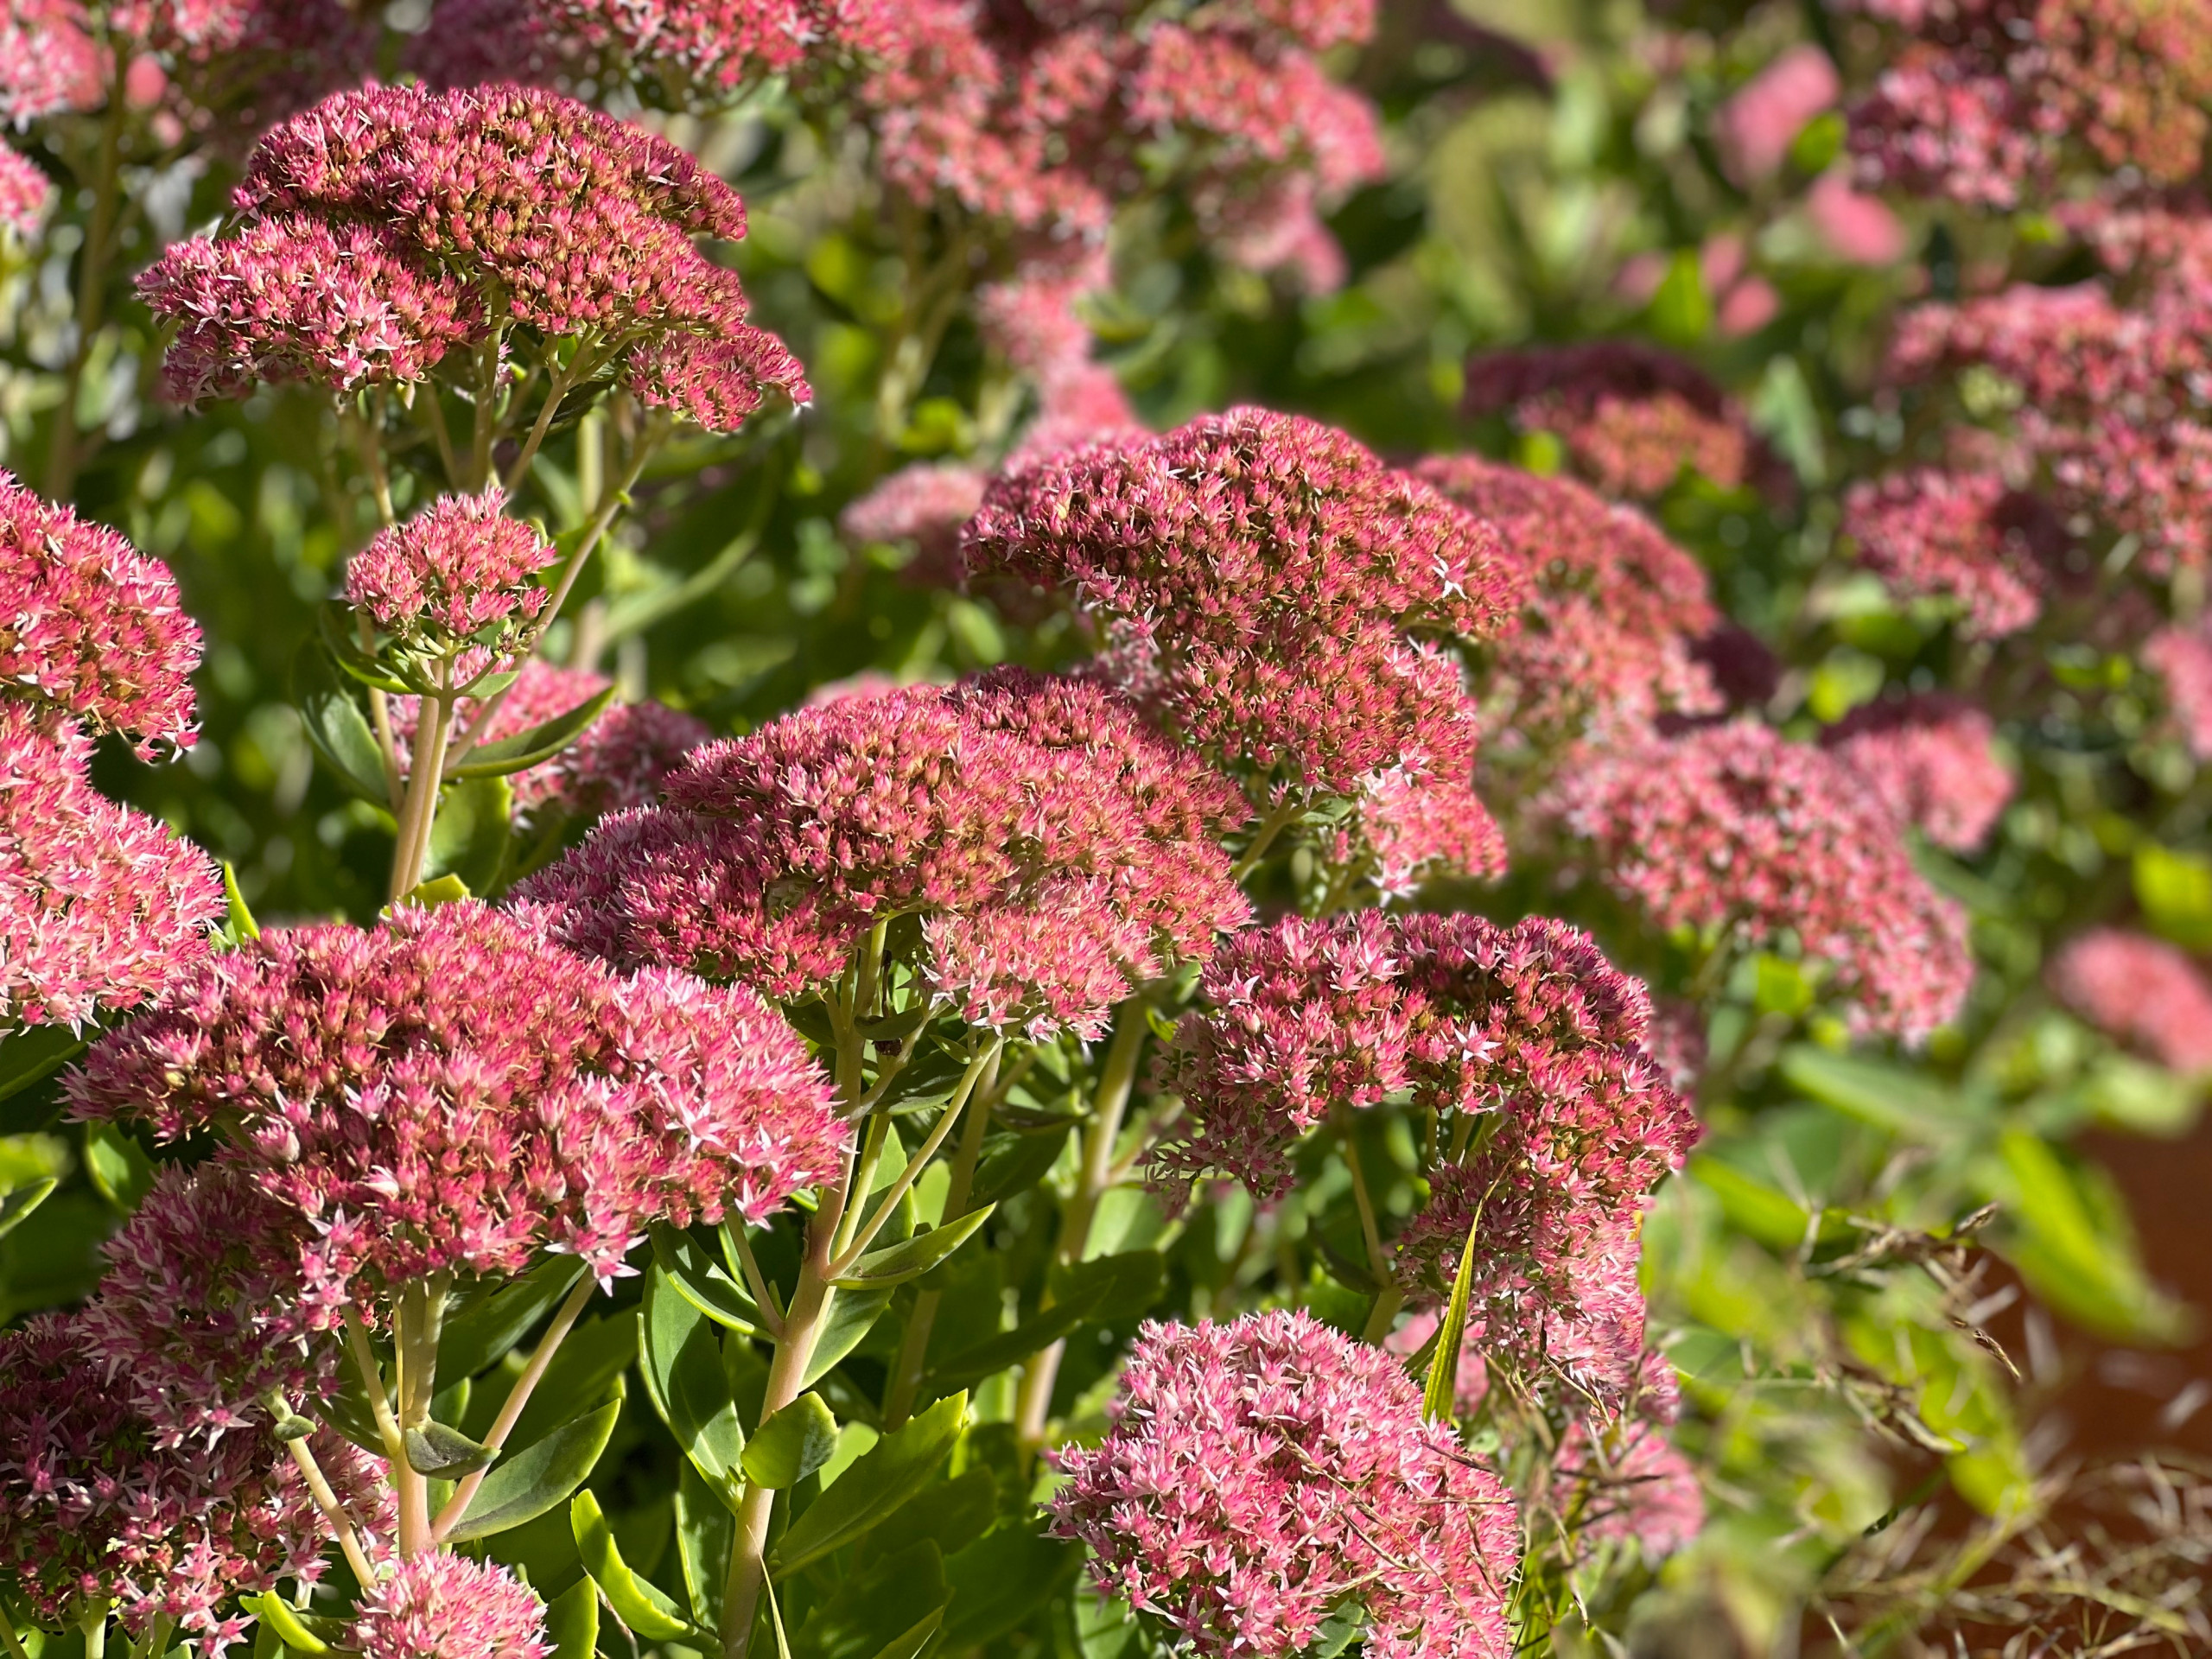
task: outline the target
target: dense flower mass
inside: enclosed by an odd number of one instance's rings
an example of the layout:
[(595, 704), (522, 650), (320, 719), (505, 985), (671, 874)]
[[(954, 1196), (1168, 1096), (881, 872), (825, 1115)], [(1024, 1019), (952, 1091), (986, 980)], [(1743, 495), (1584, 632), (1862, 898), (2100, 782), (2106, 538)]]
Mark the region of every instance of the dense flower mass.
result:
[(88, 21), (79, 0), (10, 0), (0, 12), (0, 120), (16, 128), (58, 111), (95, 107), (101, 99), (105, 75), (102, 56), (87, 28)]
[(1637, 1545), (1654, 1557), (1669, 1554), (1688, 1542), (1703, 1527), (1707, 1510), (1694, 1467), (1668, 1439), (1661, 1425), (1644, 1416), (1630, 1414), (1611, 1427), (1579, 1421), (1571, 1424), (1560, 1448), (1549, 1503), (1563, 1522), (1575, 1529), (1585, 1544), (1613, 1542)]
[(1999, 475), (1916, 468), (1854, 485), (1846, 497), (1842, 529), (1865, 562), (1901, 597), (1938, 596), (1954, 601), (1963, 614), (1963, 632), (1976, 637), (1999, 637), (2031, 626), (2041, 612), (2044, 583), (2034, 556), (2036, 518), (2026, 499), (2011, 490)]
[(2062, 950), (2050, 967), (2050, 979), (2057, 995), (2093, 1023), (2121, 1041), (2135, 1044), (2168, 1067), (2181, 1071), (2212, 1070), (2212, 982), (2192, 959), (2171, 944), (2117, 928), (2100, 928), (2075, 938)]
[(1823, 733), (1822, 742), (1852, 766), (1901, 821), (1914, 824), (1936, 845), (1957, 852), (1972, 852), (1980, 846), (2014, 793), (2015, 779), (1993, 749), (1994, 729), (1988, 715), (1965, 700), (1939, 693), (1866, 704)]
[(191, 678), (200, 660), (200, 632), (183, 610), (175, 579), (166, 566), (139, 553), (112, 529), (79, 519), (67, 506), (52, 505), (0, 471), (0, 695), (27, 692), (103, 729), (135, 734), (149, 759), (155, 743), (189, 747), (195, 734), (195, 700)]
[[(1612, 969), (1588, 937), (1560, 923), (1536, 918), (1506, 927), (1474, 916), (1391, 916), (1368, 911), (1313, 922), (1297, 918), (1231, 936), (1209, 965), (1200, 984), (1207, 1007), (1187, 1017), (1163, 1069), (1163, 1083), (1183, 1096), (1186, 1117), (1179, 1138), (1155, 1155), (1155, 1169), (1175, 1175), (1222, 1170), (1272, 1194), (1287, 1179), (1287, 1147), (1334, 1111), (1369, 1108), (1403, 1093), (1420, 1109), (1500, 1116), (1534, 1135), (1594, 1138), (1589, 1155), (1633, 1161), (1625, 1147), (1642, 1142), (1676, 1160), (1689, 1140), (1688, 1116), (1643, 1051), (1649, 1020), (1649, 999), (1640, 983)], [(1651, 1179), (1624, 1174), (1615, 1185), (1641, 1194)]]
[(1108, 1436), (1096, 1448), (1064, 1447), (1057, 1459), (1068, 1481), (1052, 1500), (1058, 1530), (1090, 1546), (1100, 1585), (1160, 1618), (1201, 1654), (1285, 1656), (1313, 1643), (1331, 1611), (1356, 1595), (1370, 1611), (1367, 1650), (1384, 1659), (1503, 1659), (1512, 1649), (1503, 1602), (1514, 1570), (1516, 1527), (1505, 1488), (1463, 1451), (1451, 1426), (1422, 1421), (1420, 1392), (1393, 1356), (1332, 1331), (1301, 1312), (1277, 1312), (1187, 1327), (1147, 1324), (1132, 1348)]
[(1163, 437), (1103, 443), (1036, 463), (998, 480), (965, 535), (970, 566), (1071, 587), (1081, 605), (1109, 624), (1120, 676), (1178, 736), (1231, 767), (1345, 793), (1392, 765), (1464, 779), (1472, 761), (1473, 731), (1456, 664), (1422, 643), (1422, 637), (1486, 639), (1509, 628), (1525, 584), (1494, 531), (1414, 478), (1389, 467), (1347, 436), (1306, 419), (1247, 409), (1202, 419)]
[(405, 908), (374, 931), (325, 924), (275, 931), (208, 965), (137, 1020), (102, 1039), (67, 1085), (80, 1115), (143, 1124), (163, 1141), (216, 1130), (227, 1143), (219, 1158), (290, 1211), (310, 1324), (327, 1326), (348, 1300), (367, 1304), (388, 1287), (436, 1272), (515, 1273), (544, 1249), (577, 1255), (601, 1277), (613, 1274), (650, 1222), (765, 1217), (792, 1191), (826, 1178), (846, 1141), (821, 1079), (791, 1030), (753, 995), (655, 969), (626, 978), (543, 941), (512, 918), (471, 900), (426, 912)]
[(1680, 358), (1633, 340), (1605, 340), (1569, 346), (1501, 351), (1478, 355), (1467, 364), (1463, 407), (1469, 415), (1506, 413), (1522, 431), (1546, 431), (1558, 439), (1573, 468), (1609, 497), (1652, 498), (1665, 493), (1687, 469), (1725, 487), (1769, 481), (1774, 464), (1732, 403), (1700, 372)]
[[(312, 1584), (322, 1577), (327, 1529), (293, 1465), (272, 1438), (242, 1433), (166, 1446), (87, 1352), (83, 1328), (69, 1317), (45, 1315), (0, 1335), (0, 1417), (11, 1429), (0, 1441), (0, 1573), (40, 1624), (63, 1628), (108, 1599), (124, 1630), (141, 1637), (162, 1617), (217, 1655), (238, 1638), (249, 1621), (229, 1606), (234, 1594), (272, 1590), (282, 1580)], [(361, 1454), (327, 1429), (314, 1436), (314, 1452), (342, 1501), (365, 1523), (377, 1519), (374, 1466)]]
[(1958, 1014), (1974, 977), (1962, 911), (1933, 892), (1912, 866), (1897, 822), (1848, 766), (1834, 755), (1789, 742), (1769, 728), (1744, 720), (1592, 758), (1554, 786), (1548, 808), (1590, 847), (1599, 875), (1663, 930), (1687, 925), (1749, 944), (1768, 944), (1794, 934), (1807, 957), (1827, 964), (1860, 1026), (1917, 1040)]
[(504, 494), (495, 486), (478, 495), (444, 496), (412, 518), (381, 531), (346, 564), (345, 596), (386, 632), (450, 649), (460, 642), (497, 635), (494, 644), (504, 647), (542, 611), (549, 594), (531, 578), (556, 557), (555, 549), (531, 526), (503, 515)]
[(155, 997), (198, 965), (207, 954), (209, 929), (225, 912), (222, 883), (212, 859), (158, 822), (106, 799), (86, 779), (90, 746), (79, 732), (16, 702), (0, 698), (0, 1027), (46, 1024), (75, 1026)]
[(777, 340), (746, 322), (747, 302), (735, 274), (706, 257), (693, 237), (741, 238), (743, 207), (729, 188), (668, 142), (550, 92), (495, 86), (441, 95), (416, 87), (377, 87), (337, 95), (271, 131), (257, 149), (236, 197), (239, 223), (226, 237), (175, 245), (141, 282), (149, 305), (185, 326), (174, 383), (195, 394), (236, 391), (266, 370), (346, 389), (366, 378), (417, 379), (452, 346), (508, 323), (579, 341), (570, 373), (612, 366), (640, 398), (721, 430), (734, 428), (772, 391), (804, 403), (809, 396), (799, 366)]
[(542, 1659), (552, 1650), (544, 1626), (544, 1605), (529, 1586), (498, 1562), (474, 1560), (451, 1551), (437, 1550), (404, 1559), (364, 1591), (346, 1645), (364, 1659)]
[(1713, 630), (1718, 620), (1703, 569), (1638, 512), (1612, 505), (1572, 480), (1542, 477), (1468, 455), (1426, 461), (1419, 473), (1443, 493), (1497, 527), (1510, 550), (1533, 572), (1521, 628), (1493, 645), (1484, 696), (1493, 705), (1487, 721), (1504, 739), (1535, 741), (1579, 734), (1592, 725), (1644, 727), (1662, 713), (1712, 714), (1721, 706), (1707, 671), (1690, 656), (1693, 643)]
[[(709, 727), (695, 716), (651, 701), (635, 703), (611, 702), (575, 740), (552, 758), (508, 776), (517, 812), (525, 823), (547, 825), (561, 821), (584, 823), (655, 801), (662, 779), (711, 735)], [(482, 743), (499, 743), (575, 709), (606, 690), (610, 682), (589, 671), (562, 668), (534, 658), (524, 665), (479, 738)], [(403, 767), (408, 760), (420, 712), (418, 699), (394, 698), (391, 713)], [(463, 698), (455, 704), (454, 726), (470, 729), (482, 712), (477, 699)]]
[(26, 241), (35, 236), (41, 228), (54, 194), (50, 180), (30, 159), (13, 149), (0, 145), (0, 230)]
[(1214, 837), (1246, 812), (1234, 790), (1145, 730), (1125, 703), (1099, 686), (1004, 671), (949, 688), (922, 686), (842, 700), (789, 714), (749, 737), (703, 747), (664, 781), (665, 806), (610, 818), (575, 852), (519, 889), (559, 937), (622, 963), (663, 963), (757, 984), (776, 997), (802, 996), (842, 971), (854, 946), (875, 921), (918, 914), (928, 980), (975, 1021), (1096, 1032), (1131, 985), (1210, 952), (1216, 931), (1240, 924), (1248, 912)]

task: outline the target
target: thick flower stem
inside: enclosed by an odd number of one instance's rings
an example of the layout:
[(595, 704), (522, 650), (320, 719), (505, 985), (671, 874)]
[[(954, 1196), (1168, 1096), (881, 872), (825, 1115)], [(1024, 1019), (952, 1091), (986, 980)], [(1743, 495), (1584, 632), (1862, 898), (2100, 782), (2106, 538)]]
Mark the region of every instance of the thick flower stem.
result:
[[(1053, 1260), (1057, 1265), (1073, 1266), (1084, 1259), (1097, 1205), (1113, 1179), (1113, 1157), (1133, 1090), (1147, 1026), (1146, 1006), (1141, 997), (1122, 1004), (1115, 1034), (1103, 1065), (1076, 1187), (1065, 1207)], [(1043, 1446), (1052, 1396), (1065, 1344), (1057, 1341), (1035, 1356), (1024, 1370), (1015, 1410), (1016, 1444), (1025, 1460)], [(1039, 1308), (1051, 1306), (1049, 1282)]]
[(420, 884), (429, 847), (454, 699), (448, 694), (423, 697), (406, 790), (399, 817), (388, 900), (396, 903)]
[[(305, 1438), (286, 1440), (285, 1447), (359, 1583), (365, 1586), (373, 1581), (373, 1570), (364, 1551), (352, 1520), (337, 1494), (329, 1484)], [(280, 1395), (270, 1395), (266, 1403), (280, 1421), (293, 1415), (289, 1405)]]
[(429, 1527), (427, 1478), (413, 1471), (407, 1459), (404, 1433), (387, 1395), (377, 1358), (359, 1313), (349, 1306), (346, 1313), (346, 1337), (385, 1448), (389, 1475), (397, 1497), (398, 1553), (404, 1557), (417, 1554), (429, 1546)]

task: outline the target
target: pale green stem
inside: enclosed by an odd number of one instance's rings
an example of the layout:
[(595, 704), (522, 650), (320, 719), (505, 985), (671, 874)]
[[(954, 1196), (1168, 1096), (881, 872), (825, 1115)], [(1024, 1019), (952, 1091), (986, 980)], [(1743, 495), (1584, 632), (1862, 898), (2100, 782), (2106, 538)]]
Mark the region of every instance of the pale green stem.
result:
[(1303, 804), (1294, 796), (1287, 796), (1262, 819), (1251, 842), (1232, 868), (1231, 880), (1240, 882), (1255, 868), (1282, 830), (1303, 810)]
[[(1076, 1187), (1065, 1210), (1054, 1260), (1069, 1267), (1081, 1262), (1088, 1249), (1096, 1206), (1110, 1182), (1114, 1153), (1131, 1095), (1148, 1024), (1142, 998), (1134, 998), (1122, 1006), (1119, 1021), (1102, 1068)], [(1033, 1357), (1024, 1370), (1015, 1408), (1016, 1446), (1025, 1459), (1042, 1446), (1052, 1395), (1065, 1344), (1054, 1342)], [(1039, 1304), (1040, 1311), (1052, 1305), (1049, 1281)]]
[[(286, 1449), (340, 1546), (358, 1581), (365, 1586), (373, 1582), (373, 1571), (359, 1539), (352, 1519), (322, 1471), (305, 1437), (285, 1440)], [(264, 1403), (280, 1422), (292, 1417), (292, 1410), (281, 1394), (271, 1391)]]
[(734, 1220), (728, 1224), (728, 1236), (737, 1255), (747, 1283), (753, 1294), (772, 1340), (781, 1338), (783, 1328), (783, 1313), (778, 1299), (757, 1262), (741, 1220)]
[[(849, 1273), (919, 1176), (963, 1112), (985, 1070), (995, 1064), (1003, 1047), (1003, 1035), (998, 1035), (969, 1062), (955, 1092), (930, 1135), (909, 1160), (905, 1169), (884, 1194), (873, 1217), (852, 1236), (833, 1264), (833, 1277)], [(852, 1208), (857, 1214), (858, 1202)]]
[(3, 1606), (0, 1606), (0, 1642), (3, 1642), (11, 1659), (29, 1659), (27, 1650)]
[(511, 499), (518, 489), (543, 442), (563, 398), (588, 374), (591, 359), (588, 348), (579, 344), (576, 357), (568, 367), (554, 371), (550, 377), (544, 398), (536, 420), (505, 482), (505, 493)]
[[(582, 1313), (595, 1285), (588, 1270), (563, 1303), (524, 1369), (514, 1384), (481, 1444), (494, 1453), (501, 1450), (557, 1351)], [(465, 1515), (489, 1471), (490, 1464), (464, 1475), (430, 1529), (433, 1544), (442, 1543)]]
[(111, 1604), (104, 1599), (86, 1613), (81, 1625), (84, 1639), (85, 1659), (104, 1659), (108, 1631), (109, 1614)]
[(404, 800), (399, 816), (389, 897), (395, 904), (421, 883), (434, 826), (454, 699), (449, 692), (423, 696)]
[(404, 1436), (385, 1390), (379, 1367), (358, 1310), (349, 1306), (345, 1313), (347, 1342), (361, 1378), (373, 1418), (385, 1447), (388, 1472), (397, 1498), (398, 1550), (404, 1558), (421, 1553), (429, 1545), (427, 1478), (413, 1470), (407, 1459)]

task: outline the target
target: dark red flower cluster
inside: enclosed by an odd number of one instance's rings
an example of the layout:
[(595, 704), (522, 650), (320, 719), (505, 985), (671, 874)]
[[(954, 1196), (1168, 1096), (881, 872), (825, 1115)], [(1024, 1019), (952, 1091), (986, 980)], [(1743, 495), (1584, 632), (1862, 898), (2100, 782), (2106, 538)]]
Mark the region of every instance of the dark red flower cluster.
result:
[(1130, 988), (1179, 961), (1205, 960), (1218, 931), (1240, 925), (1249, 912), (1215, 837), (1247, 816), (1235, 790), (1147, 730), (1124, 702), (1097, 685), (1006, 671), (951, 687), (921, 686), (845, 698), (786, 715), (750, 736), (699, 748), (663, 785), (666, 805), (611, 817), (580, 849), (518, 888), (518, 897), (562, 939), (621, 963), (664, 963), (755, 984), (779, 999), (803, 998), (836, 976), (872, 925), (909, 914), (921, 918), (920, 963), (929, 984), (977, 1023), (1096, 1034)]
[(546, 339), (573, 338), (591, 363), (612, 364), (639, 397), (716, 429), (732, 429), (773, 392), (804, 403), (810, 395), (798, 363), (775, 338), (746, 322), (747, 302), (735, 274), (705, 257), (694, 237), (742, 238), (746, 222), (737, 194), (675, 145), (562, 96), (506, 85), (450, 93), (381, 86), (334, 97), (270, 132), (257, 148), (235, 197), (239, 222), (225, 236), (177, 244), (140, 280), (149, 305), (181, 325), (167, 373), (180, 399), (235, 394), (258, 378), (299, 378), (334, 387), (421, 378), (451, 347), (493, 330), (524, 328)]
[(1081, 606), (1107, 624), (1118, 675), (1175, 735), (1244, 777), (1351, 793), (1395, 766), (1446, 781), (1467, 779), (1476, 735), (1458, 664), (1427, 643), (1492, 638), (1511, 627), (1526, 579), (1493, 530), (1414, 477), (1386, 466), (1348, 436), (1306, 419), (1246, 409), (1201, 419), (1162, 437), (1099, 444), (1012, 473), (994, 484), (965, 537), (970, 567), (1070, 588)]

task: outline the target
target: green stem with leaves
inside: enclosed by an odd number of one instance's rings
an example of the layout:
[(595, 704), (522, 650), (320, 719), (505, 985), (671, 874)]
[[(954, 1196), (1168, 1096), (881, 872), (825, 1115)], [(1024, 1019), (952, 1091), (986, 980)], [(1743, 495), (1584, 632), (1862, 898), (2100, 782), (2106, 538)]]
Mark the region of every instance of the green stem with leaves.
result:
[[(495, 1454), (502, 1450), (537, 1388), (588, 1302), (595, 1283), (587, 1271), (562, 1304), (521, 1375), (516, 1380), (481, 1445)], [(490, 1469), (488, 1464), (465, 1475), (434, 1521), (430, 1534), (433, 1544), (441, 1544), (464, 1516)]]

